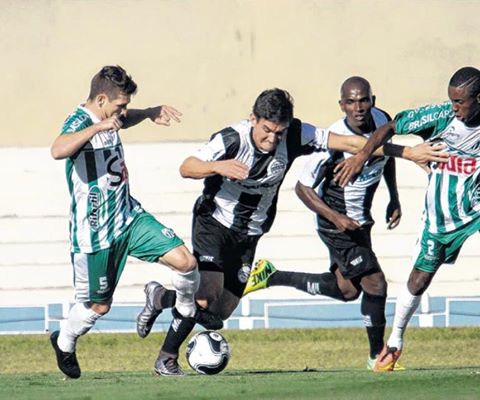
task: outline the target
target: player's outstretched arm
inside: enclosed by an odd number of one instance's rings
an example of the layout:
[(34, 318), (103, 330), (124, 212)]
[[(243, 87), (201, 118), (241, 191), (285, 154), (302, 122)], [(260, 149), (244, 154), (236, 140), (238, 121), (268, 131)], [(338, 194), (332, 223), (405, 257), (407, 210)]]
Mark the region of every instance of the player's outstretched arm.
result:
[(118, 116), (113, 116), (104, 120), (103, 120), (84, 129), (76, 132), (62, 134), (56, 138), (51, 147), (51, 154), (54, 159), (58, 160), (73, 156), (95, 135), (100, 132), (113, 129), (117, 130), (121, 128), (123, 124), (121, 120)]
[[(335, 173), (335, 180), (340, 186), (345, 187), (349, 182), (353, 182), (362, 170), (364, 165), (368, 158), (394, 134), (394, 122), (391, 121), (378, 129), (372, 134), (361, 150), (360, 150), (353, 156), (344, 161), (337, 166), (334, 171)], [(329, 147), (330, 145), (330, 136), (329, 138)], [(383, 152), (381, 150), (380, 156)]]
[[(396, 157), (400, 157), (416, 163), (421, 167), (428, 172), (428, 162), (447, 162), (449, 155), (444, 150), (447, 146), (437, 146), (429, 142), (422, 143), (412, 147), (399, 145), (391, 143), (386, 143), (382, 145), (377, 144), (389, 139), (394, 131), (388, 127), (384, 129), (388, 123), (377, 130), (367, 141), (364, 148), (359, 151), (353, 156), (342, 162), (337, 165), (334, 171), (335, 175), (335, 180), (340, 186), (345, 187), (349, 182), (353, 182), (360, 173), (364, 164), (371, 155), (386, 155)], [(370, 141), (379, 131), (377, 140), (372, 141), (373, 145), (369, 145)], [(356, 138), (365, 139), (359, 136), (351, 136)]]
[(194, 156), (190, 156), (184, 160), (180, 168), (180, 173), (183, 178), (201, 179), (216, 174), (235, 180), (243, 180), (248, 177), (249, 169), (247, 165), (235, 159), (222, 160), (216, 161), (204, 161)]
[(313, 188), (305, 185), (298, 181), (295, 188), (295, 192), (300, 199), (309, 209), (325, 218), (334, 224), (339, 231), (343, 232), (347, 230), (354, 230), (360, 227), (360, 224), (355, 220), (330, 208), (317, 194)]
[(132, 109), (128, 110), (126, 115), (123, 119), (124, 124), (122, 128), (126, 129), (136, 125), (144, 120), (148, 118), (153, 122), (160, 125), (169, 126), (171, 121), (180, 122), (180, 118), (182, 115), (182, 113), (173, 107), (166, 105), (157, 106), (145, 109)]

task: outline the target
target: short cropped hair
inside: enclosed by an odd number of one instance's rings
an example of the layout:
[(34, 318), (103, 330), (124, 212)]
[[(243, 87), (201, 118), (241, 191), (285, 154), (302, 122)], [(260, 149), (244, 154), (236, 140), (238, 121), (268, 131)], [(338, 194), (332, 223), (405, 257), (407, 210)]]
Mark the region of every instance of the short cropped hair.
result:
[(265, 90), (258, 96), (253, 107), (253, 114), (258, 119), (262, 118), (275, 123), (290, 123), (293, 119), (293, 99), (287, 91), (281, 89), (275, 88), (273, 89)]
[(93, 100), (98, 95), (103, 93), (106, 94), (110, 101), (116, 98), (121, 93), (128, 95), (134, 94), (137, 89), (137, 85), (122, 67), (118, 66), (105, 66), (92, 78), (88, 100)]
[(467, 88), (469, 95), (473, 97), (477, 96), (480, 92), (480, 70), (473, 67), (463, 67), (454, 73), (449, 82), (449, 86), (456, 87), (463, 87)]
[(344, 96), (347, 89), (348, 88), (353, 84), (357, 85), (366, 89), (371, 95), (372, 91), (371, 86), (369, 82), (369, 81), (362, 77), (358, 76), (352, 76), (344, 81), (340, 89), (340, 96), (342, 97)]

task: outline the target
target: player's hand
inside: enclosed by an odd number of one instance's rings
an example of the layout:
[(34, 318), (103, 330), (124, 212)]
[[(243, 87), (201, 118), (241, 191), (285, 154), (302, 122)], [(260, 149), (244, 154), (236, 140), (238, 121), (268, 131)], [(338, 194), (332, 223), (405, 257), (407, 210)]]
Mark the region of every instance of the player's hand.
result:
[(350, 182), (354, 182), (355, 180), (361, 172), (366, 161), (360, 154), (356, 154), (340, 163), (335, 167), (334, 172), (334, 180), (339, 186), (344, 187)]
[(120, 117), (120, 116), (115, 115), (113, 116), (108, 118), (101, 121), (96, 124), (99, 129), (99, 131), (118, 130), (123, 126), (123, 123)]
[(398, 200), (399, 199), (392, 199), (387, 206), (386, 214), (386, 218), (387, 228), (389, 230), (395, 229), (399, 224), (401, 219), (402, 214), (400, 204)]
[(233, 180), (244, 180), (248, 177), (249, 171), (249, 167), (245, 164), (235, 159), (228, 159), (230, 160), (217, 161), (215, 164), (215, 173)]
[(347, 230), (355, 230), (359, 228), (361, 226), (359, 222), (343, 214), (337, 213), (335, 217), (331, 222), (334, 223), (336, 227), (339, 231), (344, 232)]
[(444, 151), (447, 147), (445, 144), (441, 144), (433, 142), (424, 142), (413, 147), (405, 149), (405, 158), (406, 158), (420, 165), (425, 165), (429, 162), (437, 162), (444, 163), (448, 161), (449, 155), (448, 153)]
[(148, 113), (149, 117), (153, 122), (157, 124), (166, 126), (170, 126), (170, 121), (173, 120), (177, 122), (181, 122), (180, 117), (182, 113), (173, 107), (166, 105), (160, 105), (162, 106), (153, 107), (148, 109)]

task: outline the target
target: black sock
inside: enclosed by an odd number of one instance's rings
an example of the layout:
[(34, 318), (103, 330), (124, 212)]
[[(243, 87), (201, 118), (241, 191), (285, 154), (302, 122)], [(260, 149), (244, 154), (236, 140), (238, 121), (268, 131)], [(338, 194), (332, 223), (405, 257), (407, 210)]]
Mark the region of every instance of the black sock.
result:
[(320, 294), (343, 301), (346, 301), (338, 286), (335, 275), (330, 272), (318, 274), (283, 271), (278, 270), (269, 277), (267, 285), (270, 286), (289, 286), (313, 295)]
[(361, 303), (361, 312), (364, 318), (364, 323), (366, 328), (370, 346), (370, 357), (375, 358), (382, 350), (384, 343), (384, 336), (386, 320), (385, 317), (385, 310), (386, 296), (376, 296), (364, 292)]
[[(158, 291), (155, 293), (154, 298), (154, 306), (157, 310), (162, 309), (170, 308), (174, 307), (176, 300), (176, 291), (174, 290), (170, 290), (166, 289), (163, 293)], [(161, 296), (157, 295), (157, 293), (161, 293)]]
[(193, 318), (189, 318), (183, 317), (174, 307), (172, 310), (173, 318), (172, 322), (167, 333), (164, 343), (161, 349), (161, 353), (167, 353), (171, 356), (175, 356), (178, 357), (179, 350), (182, 343), (186, 340), (188, 336), (192, 331), (195, 325), (195, 321)]

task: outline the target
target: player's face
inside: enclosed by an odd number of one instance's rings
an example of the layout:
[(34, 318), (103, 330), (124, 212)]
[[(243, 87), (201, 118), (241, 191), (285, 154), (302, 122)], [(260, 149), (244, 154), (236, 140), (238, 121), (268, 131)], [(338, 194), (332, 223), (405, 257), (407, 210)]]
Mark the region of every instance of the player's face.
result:
[(127, 94), (120, 93), (115, 99), (109, 100), (108, 96), (104, 95), (100, 101), (100, 106), (102, 115), (102, 119), (106, 119), (112, 117), (112, 116), (125, 117), (127, 112), (127, 107), (130, 102), (130, 95), (125, 95)]
[(265, 152), (270, 152), (274, 150), (280, 142), (286, 133), (289, 125), (288, 123), (278, 123), (267, 120), (263, 118), (258, 119), (252, 114), (250, 118), (252, 125), (253, 132), (252, 133), (253, 139), (258, 149)]
[(341, 99), (339, 102), (341, 109), (346, 115), (349, 126), (359, 133), (371, 131), (371, 110), (374, 104), (374, 98), (368, 88), (363, 85), (358, 85), (352, 84), (343, 91)]
[(480, 94), (475, 97), (470, 95), (467, 87), (457, 87), (449, 86), (448, 91), (448, 96), (452, 103), (452, 109), (454, 113), (456, 118), (463, 122), (467, 125), (471, 124), (474, 126), (480, 123)]

